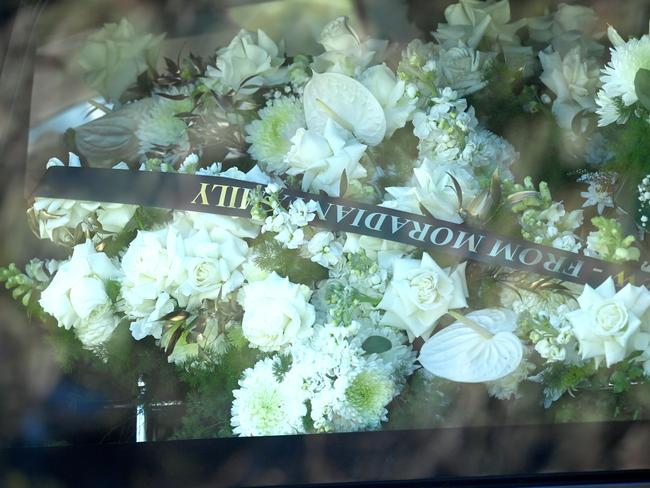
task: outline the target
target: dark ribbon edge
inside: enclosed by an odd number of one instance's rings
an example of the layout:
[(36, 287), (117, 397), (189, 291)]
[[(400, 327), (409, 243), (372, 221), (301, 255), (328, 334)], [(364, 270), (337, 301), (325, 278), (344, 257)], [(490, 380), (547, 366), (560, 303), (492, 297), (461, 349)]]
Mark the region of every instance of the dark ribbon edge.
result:
[[(339, 198), (284, 189), (282, 193), (283, 205), (299, 199), (316, 201), (320, 206), (320, 211), (312, 225), (330, 230), (349, 232), (406, 244), (425, 249), (436, 249), (462, 259), (477, 261), (488, 265), (520, 269), (566, 281), (597, 286), (611, 276), (619, 287), (629, 282), (637, 285), (650, 283), (650, 273), (639, 267), (610, 263), (594, 258), (561, 250), (462, 224), (456, 224), (435, 218)], [(265, 185), (231, 178), (172, 173), (80, 167), (50, 167), (44, 175), (31, 197), (129, 204), (150, 207), (218, 214), (238, 217), (251, 218), (246, 192)], [(444, 232), (442, 241), (436, 239)], [(526, 258), (532, 255), (529, 263)]]

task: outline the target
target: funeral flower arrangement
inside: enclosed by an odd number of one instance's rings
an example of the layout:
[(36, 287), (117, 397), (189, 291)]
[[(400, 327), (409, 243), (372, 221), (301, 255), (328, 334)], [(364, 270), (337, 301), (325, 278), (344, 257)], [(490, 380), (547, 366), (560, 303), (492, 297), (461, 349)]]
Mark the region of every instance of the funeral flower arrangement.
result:
[[(86, 354), (103, 364), (124, 362), (137, 348), (149, 348), (149, 361), (165, 363), (188, 384), (186, 428), (197, 435), (263, 435), (360, 430), (421, 425), (422, 412), (444, 425), (444, 408), (463, 388), (478, 384), (490, 397), (513, 402), (531, 395), (548, 410), (593, 392), (604, 392), (603, 415), (635, 417), (643, 408), (624, 394), (644, 386), (650, 373), (650, 291), (641, 283), (604, 275), (600, 284), (579, 284), (506, 266), (494, 267), (450, 255), (435, 246), (418, 247), (369, 235), (314, 227), (322, 208), (313, 199), (283, 200), (284, 189), (335, 197), (469, 226), (616, 264), (643, 267), (644, 240), (650, 209), (650, 35), (624, 40), (613, 27), (605, 28), (590, 8), (564, 5), (541, 17), (511, 20), (508, 1), (462, 0), (446, 9), (445, 19), (428, 38), (397, 47), (363, 35), (343, 17), (331, 20), (320, 33), (321, 54), (286, 56), (284, 44), (263, 33), (242, 31), (207, 59), (191, 54), (158, 62), (161, 37), (139, 34), (128, 21), (107, 25), (88, 39), (77, 60), (89, 85), (102, 97), (91, 102), (103, 115), (67, 132), (69, 156), (50, 159), (47, 166), (112, 168), (116, 171), (162, 172), (231, 178), (259, 184), (250, 196), (251, 218), (114, 203), (35, 197), (27, 213), (35, 234), (69, 250), (67, 259), (34, 259), (20, 269), (13, 264), (1, 270), (0, 277), (28, 310), (78, 346), (76, 361)], [(505, 129), (512, 120), (547, 131), (529, 132), (529, 144), (514, 145)], [(526, 163), (538, 140), (546, 152), (541, 170)]]

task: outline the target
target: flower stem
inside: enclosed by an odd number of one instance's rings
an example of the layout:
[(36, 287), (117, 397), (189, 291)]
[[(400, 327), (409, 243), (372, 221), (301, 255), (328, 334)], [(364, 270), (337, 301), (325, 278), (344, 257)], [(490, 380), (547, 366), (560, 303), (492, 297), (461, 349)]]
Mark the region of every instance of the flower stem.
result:
[(457, 312), (448, 309), (447, 314), (451, 316), (455, 319), (460, 322), (467, 327), (473, 330), (480, 335), (486, 339), (491, 339), (493, 336), (493, 334), (476, 322)]

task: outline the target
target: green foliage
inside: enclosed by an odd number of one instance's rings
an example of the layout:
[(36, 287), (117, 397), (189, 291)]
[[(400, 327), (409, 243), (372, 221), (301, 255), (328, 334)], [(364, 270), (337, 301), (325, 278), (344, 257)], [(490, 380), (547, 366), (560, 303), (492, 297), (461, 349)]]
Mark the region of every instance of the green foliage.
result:
[(474, 107), (477, 113), (483, 116), (481, 122), (485, 124), (488, 129), (498, 133), (511, 122), (513, 118), (523, 115), (529, 117), (531, 113), (535, 113), (542, 110), (544, 106), (540, 102), (536, 87), (531, 85), (525, 86), (525, 80), (521, 70), (508, 64), (502, 56), (494, 61), (486, 73), (485, 77), (487, 84), (483, 89), (469, 96), (469, 104)]
[(221, 437), (233, 435), (230, 424), (231, 408), (233, 397), (233, 392), (238, 386), (238, 382), (244, 370), (253, 365), (256, 358), (256, 353), (247, 347), (232, 347), (224, 354), (219, 364), (207, 369), (192, 370), (181, 373), (182, 378), (188, 385), (190, 390), (186, 398), (186, 414), (182, 419), (180, 428), (175, 432), (173, 438), (179, 439)]
[(636, 73), (634, 81), (635, 91), (640, 104), (645, 108), (650, 110), (650, 70), (641, 68)]
[(599, 216), (594, 218), (590, 221), (599, 230), (595, 233), (591, 234), (589, 238), (592, 243), (592, 247), (599, 255), (601, 259), (611, 262), (618, 262), (635, 261), (639, 259), (640, 255), (640, 250), (633, 245), (637, 239), (632, 235), (625, 236), (622, 225), (616, 220)]
[(420, 369), (411, 376), (403, 392), (391, 404), (389, 408), (389, 420), (384, 429), (402, 429), (433, 428), (443, 424), (447, 413), (454, 399), (460, 393), (460, 385), (434, 376), (424, 370)]
[[(608, 148), (615, 156), (604, 165), (606, 169), (618, 172), (625, 176), (636, 184), (642, 177), (650, 173), (650, 125), (645, 119), (631, 115), (624, 125), (612, 124), (604, 129), (604, 134), (608, 144)], [(635, 192), (629, 192), (627, 205), (623, 204), (623, 208), (632, 208), (636, 197)], [(618, 198), (626, 198), (625, 194), (619, 193)]]
[(616, 364), (612, 369), (612, 371), (608, 381), (613, 390), (616, 394), (627, 392), (631, 386), (645, 378), (643, 367), (635, 360), (641, 353), (640, 351), (630, 356), (626, 360)]
[(366, 353), (371, 354), (375, 353), (378, 354), (388, 351), (392, 348), (392, 344), (390, 340), (382, 336), (370, 336), (363, 342), (362, 347)]
[(271, 233), (266, 233), (257, 238), (252, 245), (255, 251), (254, 259), (257, 266), (267, 271), (275, 271), (278, 275), (288, 277), (290, 281), (309, 285), (316, 281), (323, 279), (327, 277), (327, 270), (316, 263), (301, 257), (298, 250), (286, 249), (280, 243), (276, 241)]
[[(0, 283), (4, 283), (7, 290), (11, 290), (11, 294), (12, 298), (20, 302), (26, 309), (28, 317), (34, 316), (38, 318), (43, 319), (47, 316), (38, 302), (42, 290), (46, 287), (48, 282), (47, 277), (42, 277), (47, 281), (42, 281), (28, 271), (22, 272), (14, 262), (5, 267), (0, 267)], [(30, 264), (33, 268), (35, 264), (43, 264), (34, 260)]]
[(376, 146), (367, 148), (367, 154), (372, 164), (367, 165), (370, 172), (375, 171), (377, 167), (382, 168), (382, 174), (379, 180), (379, 187), (384, 188), (394, 186), (404, 186), (410, 177), (418, 157), (417, 147), (418, 141), (412, 132), (412, 128), (406, 127), (396, 131), (391, 138)]
[(593, 362), (588, 362), (587, 364), (579, 365), (551, 364), (540, 375), (541, 382), (545, 385), (543, 393), (544, 395), (544, 402), (545, 409), (549, 407), (566, 393), (571, 392), (579, 388), (589, 388), (593, 385), (591, 381), (596, 372), (596, 369)]
[(278, 356), (278, 360), (273, 364), (273, 373), (279, 383), (283, 380), (284, 376), (291, 368), (293, 360), (291, 355), (287, 354), (283, 354)]

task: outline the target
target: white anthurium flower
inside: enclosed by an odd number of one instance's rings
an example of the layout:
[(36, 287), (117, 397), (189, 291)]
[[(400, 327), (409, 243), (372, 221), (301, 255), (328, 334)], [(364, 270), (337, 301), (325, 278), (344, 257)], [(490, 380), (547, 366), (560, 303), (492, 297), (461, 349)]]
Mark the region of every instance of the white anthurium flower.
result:
[(328, 72), (344, 74), (350, 76), (356, 75), (369, 65), (381, 58), (388, 44), (385, 40), (368, 39), (362, 42), (357, 34), (349, 25), (347, 17), (342, 16), (335, 19), (329, 23), (323, 28), (318, 41), (326, 51), (313, 59), (312, 68), (318, 73)]
[(517, 316), (514, 312), (504, 309), (484, 309), (469, 313), (465, 318), (459, 314), (453, 314), (458, 320), (435, 334), (423, 345), (418, 359), (425, 369), (437, 376), (453, 381), (467, 383), (476, 383), (494, 381), (507, 376), (518, 369), (523, 357), (523, 346), (519, 338), (515, 335)]
[(408, 96), (406, 92), (406, 83), (402, 80), (398, 79), (391, 69), (384, 64), (367, 68), (360, 76), (359, 80), (374, 96), (383, 108), (386, 121), (386, 130), (385, 137), (389, 139), (396, 130), (405, 126), (407, 121), (411, 120), (417, 104), (417, 98)]
[(304, 89), (303, 104), (308, 129), (323, 133), (329, 120), (333, 120), (342, 127), (350, 132), (362, 142), (372, 146), (380, 143), (384, 139), (387, 129), (387, 122), (383, 107), (371, 91), (358, 81), (346, 75), (335, 73), (315, 73)]
[(468, 293), (465, 277), (465, 263), (460, 264), (454, 270), (440, 268), (437, 264), (428, 254), (424, 253), (421, 260), (407, 258), (395, 259), (393, 263), (393, 276), (378, 307), (386, 311), (382, 319), (382, 323), (406, 330), (411, 341), (418, 337), (428, 337), (434, 329), (439, 319), (451, 309), (462, 308), (467, 306), (466, 298)]
[(256, 92), (261, 86), (276, 85), (288, 81), (286, 69), (281, 67), (284, 62), (284, 48), (283, 43), (277, 44), (263, 31), (258, 28), (257, 35), (242, 29), (232, 40), (229, 45), (217, 51), (216, 67), (210, 66), (206, 70), (207, 82), (214, 80), (226, 91), (233, 90), (242, 95), (249, 95)]
[(573, 332), (579, 343), (579, 351), (583, 360), (594, 358), (598, 365), (604, 358), (607, 367), (622, 361), (633, 351), (645, 351), (650, 345), (650, 334), (647, 329), (650, 306), (650, 291), (644, 286), (634, 286), (629, 284), (617, 292), (612, 278), (610, 277), (595, 289), (586, 284), (583, 291), (578, 298), (579, 309), (570, 312), (566, 315), (573, 328)]
[(244, 337), (254, 346), (265, 352), (280, 351), (300, 338), (304, 338), (310, 334), (315, 320), (315, 308), (308, 302), (312, 292), (307, 286), (290, 282), (288, 278), (283, 278), (273, 272), (265, 279), (248, 284), (243, 287), (240, 296), (240, 302), (244, 310), (242, 322), (242, 329)]
[(303, 175), (302, 184), (303, 191), (324, 191), (331, 196), (340, 196), (341, 182), (344, 171), (348, 181), (363, 178), (367, 173), (364, 167), (359, 162), (366, 149), (365, 145), (361, 144), (352, 137), (350, 133), (343, 129), (335, 122), (328, 120), (322, 134), (314, 130), (299, 129), (291, 140), (292, 145), (286, 157), (289, 168), (286, 174), (293, 175)]
[(460, 212), (461, 208), (460, 202), (452, 176), (460, 186), (462, 193), (462, 201), (469, 203), (480, 191), (480, 186), (473, 174), (464, 167), (442, 160), (436, 161), (425, 158), (420, 167), (414, 169), (414, 180), (416, 194), (421, 205), (436, 218), (455, 223), (463, 222)]
[(580, 47), (576, 46), (567, 53), (562, 59), (556, 51), (539, 51), (539, 57), (543, 70), (540, 79), (556, 96), (552, 106), (553, 113), (562, 128), (568, 129), (572, 128), (572, 121), (579, 112), (583, 110), (593, 111), (596, 107), (594, 98), (598, 83), (599, 68), (596, 60), (583, 58)]

